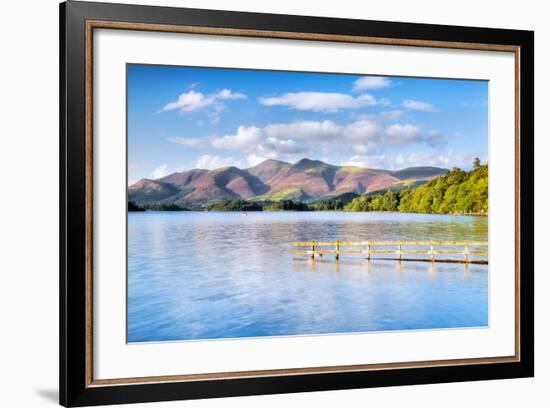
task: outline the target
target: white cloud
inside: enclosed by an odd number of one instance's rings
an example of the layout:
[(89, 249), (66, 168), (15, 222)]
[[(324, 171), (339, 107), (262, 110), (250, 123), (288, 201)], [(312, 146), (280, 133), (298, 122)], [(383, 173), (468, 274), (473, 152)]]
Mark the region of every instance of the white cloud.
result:
[(212, 145), (217, 148), (248, 153), (252, 153), (256, 148), (257, 144), (261, 142), (263, 138), (262, 131), (260, 128), (253, 126), (248, 127), (244, 126), (240, 126), (235, 135), (227, 135), (213, 140)]
[(242, 161), (234, 159), (230, 157), (222, 157), (215, 155), (206, 154), (201, 156), (194, 162), (193, 167), (203, 169), (217, 169), (217, 168), (233, 166), (242, 168), (246, 166)]
[[(343, 134), (346, 139), (351, 142), (359, 142), (364, 143), (369, 142), (377, 142), (379, 139), (379, 134), (381, 130), (380, 126), (374, 121), (369, 119), (362, 119), (347, 125), (343, 129)], [(339, 142), (337, 139), (335, 142)]]
[(263, 105), (268, 106), (286, 106), (292, 109), (331, 113), (337, 112), (341, 109), (355, 109), (378, 104), (375, 98), (368, 94), (363, 94), (356, 97), (349, 95), (340, 93), (318, 92), (298, 92), (296, 93), (286, 93), (280, 96), (272, 97), (265, 97), (259, 98), (259, 102)]
[(383, 77), (370, 76), (366, 76), (356, 80), (354, 84), (354, 90), (358, 91), (359, 90), (380, 89), (388, 87), (391, 85), (391, 81), (387, 78)]
[(201, 93), (192, 90), (185, 93), (180, 94), (176, 101), (170, 102), (163, 107), (162, 111), (167, 111), (179, 109), (182, 112), (189, 112), (197, 110), (205, 107), (210, 105), (215, 102), (215, 97), (208, 97)]
[(391, 144), (395, 144), (400, 145), (409, 143), (417, 138), (420, 133), (420, 128), (416, 126), (411, 124), (407, 124), (403, 125), (398, 123), (391, 125), (385, 129), (384, 138), (384, 142)]
[(386, 155), (354, 155), (347, 161), (341, 164), (343, 165), (348, 166), (353, 166), (365, 168), (384, 168), (386, 161)]
[(206, 138), (190, 138), (178, 137), (174, 137), (172, 138), (168, 138), (167, 141), (174, 143), (183, 145), (191, 147), (201, 147), (206, 146), (209, 144), (209, 140)]
[(252, 167), (268, 159), (268, 158), (263, 156), (259, 156), (255, 154), (251, 154), (247, 156), (247, 162), (250, 167)]
[(235, 151), (249, 155), (249, 162), (253, 162), (259, 160), (258, 158), (269, 159), (274, 159), (291, 160), (306, 153), (308, 149), (293, 139), (273, 136), (273, 132), (266, 131), (266, 128), (240, 126), (237, 130), (237, 133), (233, 135), (228, 135), (212, 140), (212, 146), (221, 149)]
[(399, 153), (395, 155), (379, 154), (362, 154), (352, 155), (348, 160), (343, 162), (342, 165), (372, 168), (381, 168), (389, 170), (397, 170), (409, 167), (420, 166), (432, 166), (446, 168), (458, 167), (465, 169), (470, 168), (475, 155), (471, 154), (467, 155), (463, 154), (458, 154), (451, 150), (444, 153), (417, 152), (406, 154)]
[(385, 111), (381, 112), (376, 116), (382, 120), (391, 121), (397, 120), (401, 117), (403, 112), (400, 110), (392, 110), (388, 111)]
[[(167, 139), (171, 142), (191, 147), (212, 148), (239, 153), (240, 157), (246, 157), (246, 163), (253, 165), (267, 159), (295, 161), (304, 157), (321, 154), (328, 155), (335, 151), (352, 152), (353, 156), (348, 163), (357, 162), (368, 163), (373, 166), (384, 159), (386, 151), (399, 147), (422, 144), (440, 150), (447, 144), (444, 136), (434, 130), (425, 131), (419, 126), (408, 123), (396, 123), (386, 124), (385, 121), (398, 118), (402, 112), (397, 110), (371, 115), (362, 115), (350, 123), (342, 125), (330, 120), (318, 121), (300, 121), (270, 124), (263, 127), (251, 126), (239, 126), (236, 132), (219, 137), (213, 135), (202, 138), (190, 138), (176, 137)], [(213, 154), (202, 156), (197, 166), (205, 168), (219, 167), (225, 165), (237, 165), (238, 160), (217, 156)]]
[(472, 160), (467, 156), (460, 154), (455, 154), (451, 149), (447, 152), (442, 154), (418, 153), (411, 153), (407, 155), (399, 154), (395, 157), (394, 164), (394, 168), (403, 168), (422, 165), (427, 166), (434, 166), (448, 168), (456, 166), (463, 168), (470, 166)]
[(169, 174), (168, 165), (166, 164), (162, 164), (154, 169), (150, 176), (151, 179), (158, 179), (166, 176)]
[(436, 149), (443, 149), (448, 143), (442, 134), (434, 130), (432, 130), (425, 132), (420, 127), (410, 124), (401, 124), (397, 123), (389, 126), (385, 129), (383, 141), (388, 144), (397, 145), (405, 145), (415, 143), (422, 143)]
[(376, 122), (368, 118), (363, 118), (350, 124), (342, 126), (330, 120), (320, 121), (300, 121), (288, 123), (276, 124), (267, 125), (263, 130), (265, 134), (271, 137), (278, 137), (293, 138), (309, 142), (316, 142), (324, 144), (331, 144), (354, 140), (364, 142), (376, 137), (380, 129)]
[(225, 108), (225, 107), (226, 106), (221, 103), (215, 103), (211, 112), (209, 112), (207, 116), (210, 120), (211, 125), (212, 124), (218, 124), (221, 119), (221, 115)]
[(430, 103), (408, 99), (404, 100), (402, 105), (405, 109), (412, 110), (431, 112), (437, 111), (434, 105)]
[(352, 152), (358, 155), (365, 155), (374, 152), (379, 149), (377, 143), (360, 143), (352, 145)]
[(331, 138), (338, 137), (342, 132), (342, 127), (329, 120), (323, 121), (298, 121), (289, 123), (273, 124), (267, 125), (264, 129), (265, 134), (271, 137), (281, 137), (288, 138), (292, 137), (309, 141), (325, 141)]
[(233, 99), (246, 99), (247, 97), (245, 94), (241, 93), (235, 93), (230, 90), (231, 89), (223, 89), (223, 90), (219, 92), (214, 96), (218, 99), (230, 100)]
[(350, 117), (356, 120), (363, 119), (367, 119), (378, 122), (389, 121), (395, 121), (401, 118), (403, 111), (398, 109), (383, 111), (375, 114), (374, 113), (360, 114), (350, 113)]
[(267, 152), (277, 152), (278, 154), (289, 155), (293, 155), (303, 153), (307, 150), (304, 146), (300, 146), (295, 140), (289, 139), (280, 139), (272, 137), (269, 137), (259, 146), (260, 150), (263, 150)]
[(224, 89), (221, 91), (211, 95), (207, 95), (193, 90), (180, 94), (177, 100), (168, 103), (161, 109), (164, 111), (179, 110), (181, 113), (197, 111), (207, 107), (212, 106), (214, 110), (209, 115), (212, 121), (216, 124), (219, 120), (220, 112), (224, 109), (224, 105), (218, 101), (227, 100), (245, 99), (247, 96), (242, 93), (237, 93), (233, 92), (229, 89)]
[(214, 148), (238, 152), (250, 157), (249, 162), (256, 162), (258, 158), (269, 159), (291, 160), (315, 151), (327, 154), (338, 144), (338, 150), (349, 146), (356, 155), (365, 155), (375, 153), (391, 146), (403, 146), (417, 144), (423, 144), (435, 148), (441, 148), (446, 144), (443, 136), (435, 131), (423, 132), (420, 127), (410, 124), (395, 123), (385, 127), (375, 118), (363, 117), (353, 122), (345, 125), (340, 125), (330, 120), (320, 121), (300, 121), (288, 123), (270, 124), (264, 127), (248, 126), (240, 126), (235, 133), (216, 138), (212, 138), (209, 142)]

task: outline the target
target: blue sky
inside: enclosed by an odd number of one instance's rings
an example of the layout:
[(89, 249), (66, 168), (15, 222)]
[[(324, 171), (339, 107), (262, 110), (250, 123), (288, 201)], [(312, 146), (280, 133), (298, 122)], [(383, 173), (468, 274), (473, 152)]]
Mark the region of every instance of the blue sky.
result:
[(310, 73), (139, 65), (128, 65), (128, 182), (132, 183), (142, 178), (158, 178), (171, 173), (196, 168), (210, 169), (232, 165), (242, 168), (249, 167), (269, 158), (293, 162), (305, 157), (337, 165), (351, 165), (373, 168), (398, 169), (413, 166), (433, 166), (470, 168), (474, 156), (486, 162), (488, 147), (488, 82), (480, 81)]

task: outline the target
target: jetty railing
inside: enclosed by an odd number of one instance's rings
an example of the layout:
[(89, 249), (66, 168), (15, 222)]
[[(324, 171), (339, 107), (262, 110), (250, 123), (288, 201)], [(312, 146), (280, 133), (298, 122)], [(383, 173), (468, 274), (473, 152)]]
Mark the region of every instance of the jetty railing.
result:
[[(326, 242), (313, 240), (304, 242), (294, 242), (293, 247), (305, 247), (309, 249), (294, 250), (294, 254), (301, 255), (307, 255), (312, 259), (326, 255), (334, 255), (336, 260), (339, 260), (340, 256), (345, 254), (356, 255), (365, 255), (367, 260), (423, 261), (431, 262), (467, 263), (488, 264), (488, 242), (468, 241), (340, 241)], [(450, 255), (455, 258), (448, 257)], [(440, 256), (448, 256), (443, 258)], [(409, 256), (416, 255), (416, 257)]]

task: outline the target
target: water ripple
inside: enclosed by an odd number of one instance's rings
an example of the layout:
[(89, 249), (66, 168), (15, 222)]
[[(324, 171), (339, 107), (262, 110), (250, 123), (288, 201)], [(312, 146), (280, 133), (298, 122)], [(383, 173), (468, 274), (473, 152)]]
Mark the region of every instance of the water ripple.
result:
[(175, 212), (130, 213), (128, 220), (128, 340), (132, 342), (360, 332), (371, 331), (486, 326), (488, 321), (488, 273), (486, 265), (442, 264), (374, 261), (370, 263), (360, 259), (344, 258), (337, 263), (330, 257), (312, 262), (292, 255), (292, 242), (310, 240), (487, 240), (487, 218), (393, 213), (288, 212), (278, 213), (250, 213), (245, 217), (238, 213)]

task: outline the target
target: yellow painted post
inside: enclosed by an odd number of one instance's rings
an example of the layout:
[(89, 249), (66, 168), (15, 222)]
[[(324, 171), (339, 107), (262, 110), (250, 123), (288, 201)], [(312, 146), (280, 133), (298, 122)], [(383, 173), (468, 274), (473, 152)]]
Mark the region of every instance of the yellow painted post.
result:
[(335, 249), (336, 249), (335, 259), (338, 260), (339, 260), (339, 241), (336, 241), (336, 245)]
[(311, 242), (311, 259), (314, 259), (315, 243), (315, 242), (313, 239)]

